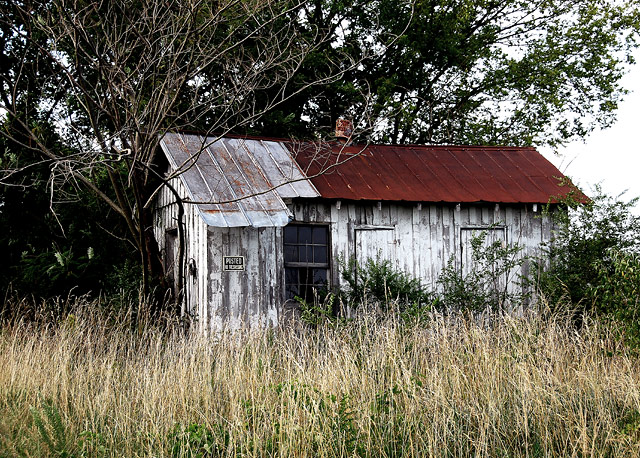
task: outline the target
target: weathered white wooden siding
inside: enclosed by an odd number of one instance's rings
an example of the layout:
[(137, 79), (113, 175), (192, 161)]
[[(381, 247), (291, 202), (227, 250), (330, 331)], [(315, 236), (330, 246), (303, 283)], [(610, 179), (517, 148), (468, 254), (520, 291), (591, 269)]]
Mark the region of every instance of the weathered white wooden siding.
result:
[[(218, 330), (226, 328), (237, 329), (244, 327), (254, 327), (277, 326), (279, 322), (282, 302), (283, 269), (282, 252), (282, 227), (275, 227), (253, 228), (254, 227), (228, 228), (209, 227), (208, 234), (209, 264), (209, 273), (207, 280), (210, 286), (208, 299), (209, 313), (208, 325), (211, 329)], [(223, 256), (243, 256), (245, 261), (245, 271), (223, 271)]]
[[(337, 260), (355, 256), (360, 261), (379, 254), (382, 258), (391, 260), (395, 266), (420, 279), (426, 285), (435, 289), (440, 272), (452, 258), (460, 269), (465, 254), (461, 247), (468, 246), (470, 231), (496, 225), (501, 227), (501, 235), (508, 244), (518, 244), (524, 248), (522, 255), (532, 255), (538, 252), (540, 243), (550, 239), (551, 225), (549, 218), (533, 211), (531, 205), (485, 205), (415, 204), (334, 202), (308, 200), (291, 202), (290, 209), (296, 223), (323, 223), (329, 225), (331, 252), (331, 285), (338, 285), (341, 281)], [(278, 326), (287, 315), (284, 305), (283, 229), (279, 227), (254, 228), (250, 227), (206, 227), (195, 206), (185, 205), (185, 229), (187, 310), (198, 318), (199, 327), (208, 331), (246, 327)], [(171, 193), (165, 190), (158, 197), (156, 217), (156, 236), (163, 250), (166, 231), (177, 227), (177, 205)], [(246, 271), (223, 272), (223, 256), (244, 256)], [(196, 277), (189, 274), (188, 264), (192, 259), (197, 269)], [(179, 193), (187, 192), (177, 180), (174, 184)]]
[[(198, 317), (199, 326), (206, 326), (209, 309), (207, 305), (207, 293), (209, 285), (206, 278), (207, 274), (207, 226), (199, 215), (199, 211), (194, 205), (184, 204), (184, 210), (183, 221), (185, 238), (184, 243), (185, 254), (184, 273), (184, 280), (185, 310), (192, 316)], [(166, 249), (165, 242), (167, 235), (167, 231), (177, 230), (178, 224), (178, 206), (174, 195), (165, 186), (159, 193), (156, 203), (154, 223), (154, 233), (164, 259), (166, 259)], [(170, 183), (182, 197), (187, 197), (187, 190), (179, 179), (175, 179)], [(189, 266), (195, 267), (195, 272)], [(176, 257), (176, 267), (178, 261)]]
[(461, 231), (486, 228), (494, 225), (504, 227), (504, 235), (507, 244), (523, 246), (522, 256), (538, 254), (540, 243), (550, 239), (551, 221), (539, 212), (533, 212), (532, 205), (517, 204), (505, 205), (470, 205), (428, 204), (364, 203), (342, 202), (338, 205), (334, 203), (316, 203), (298, 202), (291, 205), (295, 222), (329, 223), (330, 228), (333, 262), (331, 276), (333, 285), (341, 283), (339, 270), (335, 260), (354, 257), (360, 261), (378, 255), (391, 261), (395, 266), (416, 277), (420, 278), (425, 285), (434, 288), (440, 272), (452, 258), (459, 269), (463, 260), (462, 246), (467, 242)]

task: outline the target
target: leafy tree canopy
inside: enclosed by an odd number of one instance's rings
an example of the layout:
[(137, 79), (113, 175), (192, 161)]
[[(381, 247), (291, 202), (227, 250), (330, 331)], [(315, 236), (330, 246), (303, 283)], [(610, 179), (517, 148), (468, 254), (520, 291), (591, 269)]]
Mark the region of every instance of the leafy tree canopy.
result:
[(308, 74), (337, 59), (340, 52), (355, 57), (366, 56), (362, 63), (336, 82), (306, 91), (279, 112), (293, 112), (301, 135), (322, 130), (329, 131), (338, 116), (352, 117), (368, 130), (370, 138), (378, 142), (538, 145), (556, 145), (585, 136), (597, 126), (608, 126), (613, 122), (618, 103), (626, 92), (618, 83), (633, 59), (631, 52), (637, 44), (640, 20), (637, 4), (594, 0), (504, 0), (460, 0), (370, 1), (349, 0), (338, 2), (311, 1), (303, 6), (308, 22), (332, 31), (334, 39), (312, 55), (301, 71)]

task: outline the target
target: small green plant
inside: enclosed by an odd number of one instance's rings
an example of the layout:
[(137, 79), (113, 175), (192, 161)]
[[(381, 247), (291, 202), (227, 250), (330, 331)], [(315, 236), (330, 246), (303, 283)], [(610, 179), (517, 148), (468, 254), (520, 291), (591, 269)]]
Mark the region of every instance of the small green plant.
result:
[(108, 450), (106, 446), (106, 440), (102, 434), (91, 431), (83, 431), (79, 436), (77, 443), (80, 450), (80, 456), (85, 457), (96, 457), (107, 456)]
[(367, 452), (361, 443), (359, 431), (355, 422), (355, 412), (351, 405), (350, 400), (348, 395), (343, 395), (339, 400), (337, 412), (333, 424), (335, 448), (339, 448), (341, 444), (350, 456), (365, 456)]
[(68, 439), (67, 432), (60, 413), (58, 409), (51, 400), (45, 400), (42, 404), (40, 409), (33, 407), (30, 408), (31, 416), (43, 442), (51, 455), (63, 458), (68, 458), (75, 457), (74, 449), (75, 449), (73, 442)]
[(303, 298), (298, 296), (294, 298), (300, 305), (301, 321), (312, 327), (316, 327), (323, 324), (340, 324), (346, 320), (338, 316), (337, 311), (337, 306), (336, 301), (340, 301), (339, 295), (334, 293), (329, 292), (323, 295), (318, 294), (314, 289), (314, 299), (311, 304)]
[(171, 456), (175, 458), (203, 458), (223, 455), (229, 444), (229, 433), (221, 426), (215, 423), (211, 429), (204, 425), (196, 423), (192, 423), (185, 427), (177, 423), (169, 435), (169, 442), (171, 445)]
[(489, 307), (495, 310), (504, 310), (505, 306), (521, 304), (526, 298), (526, 294), (521, 291), (517, 291), (513, 284), (516, 279), (514, 273), (518, 271), (527, 258), (521, 255), (522, 247), (518, 245), (508, 245), (499, 240), (487, 244), (488, 231), (484, 230), (473, 235), (471, 240), (472, 256), (472, 266), (465, 274), (452, 256), (437, 281), (441, 288), (439, 304), (447, 309), (481, 311)]
[(397, 307), (397, 311), (402, 312), (406, 310), (426, 307), (430, 308), (436, 300), (434, 294), (426, 287), (421, 284), (420, 280), (399, 269), (394, 268), (389, 260), (383, 259), (378, 256), (374, 259), (369, 257), (363, 265), (352, 258), (348, 263), (341, 262), (341, 271), (342, 277), (348, 285), (348, 289), (344, 293), (346, 298), (346, 302), (355, 307), (364, 303), (374, 302), (385, 312), (391, 304)]

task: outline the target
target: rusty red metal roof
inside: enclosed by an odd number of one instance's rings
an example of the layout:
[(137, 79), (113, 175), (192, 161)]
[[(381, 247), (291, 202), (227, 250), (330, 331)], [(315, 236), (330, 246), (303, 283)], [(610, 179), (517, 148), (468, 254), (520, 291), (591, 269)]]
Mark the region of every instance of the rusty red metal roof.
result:
[(561, 184), (565, 177), (561, 172), (532, 147), (481, 146), (388, 146), (382, 145), (344, 146), (337, 143), (331, 144), (293, 143), (288, 141), (287, 146), (322, 197), (332, 199), (428, 202), (451, 202), (546, 203), (568, 193), (572, 187)]

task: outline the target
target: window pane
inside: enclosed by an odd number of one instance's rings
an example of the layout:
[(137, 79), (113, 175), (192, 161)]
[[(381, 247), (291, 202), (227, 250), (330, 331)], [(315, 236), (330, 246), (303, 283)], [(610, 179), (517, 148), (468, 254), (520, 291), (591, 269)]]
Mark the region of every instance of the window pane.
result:
[(325, 246), (315, 246), (314, 249), (314, 257), (313, 262), (318, 263), (327, 263), (327, 247)]
[(325, 226), (317, 226), (313, 228), (313, 242), (314, 244), (318, 244), (327, 245), (327, 238), (328, 228)]
[(305, 263), (307, 262), (311, 262), (311, 258), (307, 256), (307, 247), (303, 246), (301, 246), (297, 249), (299, 249), (299, 262)]
[(314, 269), (313, 276), (313, 281), (314, 285), (318, 286), (319, 285), (325, 285), (327, 282), (327, 272), (329, 272), (325, 269)]
[(285, 262), (297, 262), (298, 260), (298, 247), (294, 245), (285, 245), (284, 250), (284, 258)]
[(311, 227), (305, 226), (298, 226), (298, 243), (303, 244), (311, 244), (312, 242), (312, 232)]
[(299, 268), (299, 281), (301, 285), (307, 284), (311, 284), (312, 280), (312, 274), (311, 269), (307, 268)]
[[(290, 266), (285, 268), (285, 299), (292, 299), (296, 296), (300, 297), (309, 302), (314, 300), (315, 295), (318, 291), (326, 289), (328, 282), (329, 249), (328, 244), (329, 235), (327, 226), (321, 226), (294, 224), (284, 228), (284, 241), (283, 245), (285, 263), (300, 263), (295, 267)], [(321, 264), (322, 268), (312, 268), (312, 264)]]
[(292, 284), (297, 284), (298, 282), (298, 270), (294, 268), (286, 268), (285, 271), (285, 281), (287, 285)]
[(297, 231), (298, 227), (296, 226), (285, 226), (284, 229), (284, 243), (287, 244), (293, 243), (293, 244), (297, 243)]
[(285, 291), (285, 298), (288, 299), (294, 299), (295, 297), (300, 295), (298, 288), (298, 285), (287, 285)]

